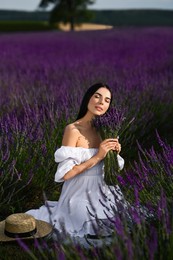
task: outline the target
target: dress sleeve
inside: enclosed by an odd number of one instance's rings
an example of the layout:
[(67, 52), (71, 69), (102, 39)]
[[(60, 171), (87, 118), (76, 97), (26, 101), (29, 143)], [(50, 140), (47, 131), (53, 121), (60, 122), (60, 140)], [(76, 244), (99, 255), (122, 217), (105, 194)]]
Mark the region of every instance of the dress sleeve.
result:
[(66, 173), (72, 169), (75, 165), (79, 165), (81, 162), (81, 158), (80, 154), (77, 149), (75, 149), (72, 147), (64, 146), (62, 146), (58, 149), (57, 149), (54, 155), (55, 157), (55, 162), (59, 163), (58, 164), (57, 170), (55, 174), (55, 182), (62, 182), (64, 181), (63, 178)]
[(118, 163), (120, 170), (122, 170), (124, 166), (125, 161), (124, 160), (118, 153), (117, 157)]

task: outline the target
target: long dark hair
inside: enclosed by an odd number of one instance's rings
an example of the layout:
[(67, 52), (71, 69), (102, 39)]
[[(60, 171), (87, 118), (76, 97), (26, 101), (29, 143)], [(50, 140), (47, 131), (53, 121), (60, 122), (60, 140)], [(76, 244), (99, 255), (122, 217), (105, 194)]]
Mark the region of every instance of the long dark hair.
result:
[(103, 87), (109, 90), (111, 94), (111, 100), (110, 105), (112, 101), (112, 92), (110, 88), (107, 84), (101, 83), (97, 83), (93, 85), (86, 91), (86, 92), (82, 100), (79, 112), (77, 117), (76, 120), (80, 119), (80, 118), (84, 117), (88, 110), (88, 104), (90, 99), (98, 89)]

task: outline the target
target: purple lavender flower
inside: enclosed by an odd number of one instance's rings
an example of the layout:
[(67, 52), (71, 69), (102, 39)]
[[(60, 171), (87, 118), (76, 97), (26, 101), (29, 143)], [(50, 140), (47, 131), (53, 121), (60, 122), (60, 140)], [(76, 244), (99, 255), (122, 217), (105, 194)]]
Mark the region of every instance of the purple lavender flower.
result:
[[(116, 107), (110, 109), (107, 113), (101, 116), (97, 116), (93, 121), (93, 125), (100, 134), (102, 138), (102, 139), (111, 138), (119, 138), (119, 136), (123, 134), (134, 120), (134, 118), (131, 119), (130, 122), (126, 123), (125, 110), (118, 108), (114, 108)], [(117, 153), (112, 151), (110, 151), (107, 155), (105, 159), (105, 180), (108, 184), (112, 184), (112, 185), (117, 183), (117, 181), (115, 177), (120, 171), (119, 165), (117, 159)]]
[(93, 121), (93, 124), (95, 128), (99, 131), (103, 139), (108, 138), (117, 138), (123, 124), (125, 120), (124, 111), (117, 108), (111, 108), (107, 113), (101, 116), (97, 116)]
[(151, 226), (150, 233), (150, 237), (147, 242), (149, 243), (147, 243), (149, 254), (149, 259), (153, 260), (154, 258), (155, 253), (157, 252), (158, 244), (158, 236), (157, 231), (155, 227)]

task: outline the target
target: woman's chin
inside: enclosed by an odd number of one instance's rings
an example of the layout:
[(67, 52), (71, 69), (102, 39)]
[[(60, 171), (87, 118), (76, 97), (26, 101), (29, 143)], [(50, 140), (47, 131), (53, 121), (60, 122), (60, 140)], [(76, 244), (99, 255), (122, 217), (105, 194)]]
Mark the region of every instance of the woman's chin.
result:
[(100, 116), (104, 114), (104, 112), (102, 111), (98, 111), (94, 114), (97, 116)]

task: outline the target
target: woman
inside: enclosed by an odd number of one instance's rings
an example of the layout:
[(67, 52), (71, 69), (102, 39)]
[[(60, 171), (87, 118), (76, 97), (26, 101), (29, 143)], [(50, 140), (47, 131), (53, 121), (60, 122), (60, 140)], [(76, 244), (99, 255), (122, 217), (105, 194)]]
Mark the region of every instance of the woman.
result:
[[(71, 237), (83, 237), (86, 235), (108, 235), (113, 231), (104, 222), (113, 217), (112, 208), (117, 209), (115, 199), (116, 196), (117, 202), (123, 200), (123, 196), (118, 186), (115, 187), (107, 186), (104, 181), (104, 165), (103, 161), (109, 151), (112, 150), (119, 154), (121, 150), (121, 146), (117, 139), (107, 139), (102, 141), (100, 136), (92, 124), (93, 117), (102, 115), (108, 111), (112, 101), (112, 94), (110, 89), (106, 84), (98, 83), (89, 88), (83, 98), (79, 113), (76, 121), (66, 126), (62, 142), (62, 146), (55, 152), (55, 161), (59, 163), (55, 177), (55, 182), (64, 182), (61, 194), (58, 202), (46, 202), (46, 205), (37, 210), (31, 210), (27, 212), (36, 218), (42, 220), (52, 223), (57, 230), (61, 233), (65, 230)], [(125, 161), (118, 155), (118, 160), (120, 168), (122, 169)]]

